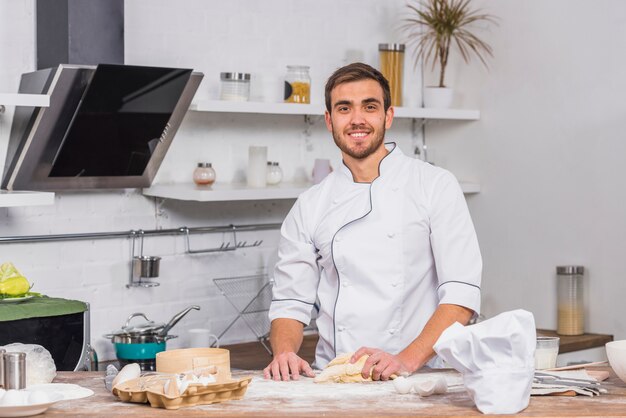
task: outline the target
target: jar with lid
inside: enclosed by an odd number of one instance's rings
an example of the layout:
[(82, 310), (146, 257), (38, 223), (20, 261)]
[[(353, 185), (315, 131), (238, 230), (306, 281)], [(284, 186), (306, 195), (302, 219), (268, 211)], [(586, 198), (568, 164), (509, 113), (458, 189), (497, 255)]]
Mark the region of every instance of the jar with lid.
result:
[(558, 308), (557, 315), (558, 319), (557, 324), (557, 334), (564, 335), (580, 335), (584, 333), (584, 303), (583, 284), (584, 266), (557, 266), (557, 304)]
[(402, 91), (403, 75), (405, 44), (395, 44), (379, 44), (379, 53), (381, 72), (386, 79), (388, 80), (391, 94), (391, 106), (402, 106)]
[(221, 94), (220, 96), (221, 100), (230, 101), (248, 101), (250, 92), (250, 73), (228, 72), (220, 72), (221, 86)]
[(283, 173), (281, 168), (278, 162), (274, 162), (268, 161), (267, 164), (267, 185), (274, 185), (278, 184), (282, 181)]
[(309, 66), (291, 66), (287, 66), (287, 72), (285, 78), (285, 82), (284, 101), (287, 103), (303, 103), (307, 104), (310, 103), (310, 99), (311, 79), (309, 73)]
[(211, 163), (202, 162), (198, 164), (193, 173), (193, 180), (196, 185), (201, 186), (210, 186), (215, 182), (216, 176), (215, 170), (212, 167)]

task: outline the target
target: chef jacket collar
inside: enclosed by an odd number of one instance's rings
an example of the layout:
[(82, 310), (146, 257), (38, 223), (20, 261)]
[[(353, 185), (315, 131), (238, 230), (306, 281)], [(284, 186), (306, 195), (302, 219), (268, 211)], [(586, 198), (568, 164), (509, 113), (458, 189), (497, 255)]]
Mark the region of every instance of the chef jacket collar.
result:
[[(383, 157), (379, 163), (379, 176), (382, 176), (388, 168), (393, 166), (394, 162), (403, 154), (395, 142), (388, 142), (384, 144), (389, 152), (385, 157)], [(342, 160), (341, 172), (348, 177), (348, 178), (352, 183), (354, 178), (352, 173), (348, 166), (344, 163), (346, 162)]]

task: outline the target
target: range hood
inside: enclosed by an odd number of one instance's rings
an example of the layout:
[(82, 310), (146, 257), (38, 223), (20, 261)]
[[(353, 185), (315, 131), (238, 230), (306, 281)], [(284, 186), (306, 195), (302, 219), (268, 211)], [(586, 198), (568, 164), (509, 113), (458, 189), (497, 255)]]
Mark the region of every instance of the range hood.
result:
[(19, 93), (50, 95), (50, 106), (42, 108), (19, 107), (15, 110), (1, 187), (8, 190), (78, 190), (146, 187), (150, 185), (183, 119), (204, 74), (185, 69), (103, 64), (96, 66), (68, 65), (63, 64), (55, 68), (40, 70), (22, 75)]

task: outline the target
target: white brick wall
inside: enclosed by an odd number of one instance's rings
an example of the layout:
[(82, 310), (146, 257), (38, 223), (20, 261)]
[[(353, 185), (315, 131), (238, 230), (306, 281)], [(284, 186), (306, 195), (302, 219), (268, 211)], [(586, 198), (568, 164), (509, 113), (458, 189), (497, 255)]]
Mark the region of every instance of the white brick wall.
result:
[[(286, 64), (311, 64), (314, 103), (322, 103), (323, 83), (332, 70), (355, 56), (377, 66), (377, 43), (398, 41), (394, 28), (403, 1), (353, 0), (346, 1), (320, 0), (314, 2), (237, 0), (228, 2), (189, 0), (179, 2), (131, 0), (125, 4), (126, 56), (127, 64), (191, 67), (206, 74), (196, 98), (216, 98), (219, 93), (219, 71), (243, 71), (253, 73), (252, 95), (262, 100), (271, 85), (281, 88)], [(278, 241), (278, 231), (264, 231), (257, 233), (239, 233), (239, 240), (265, 240), (261, 247), (220, 254), (185, 255), (183, 236), (146, 237), (143, 253), (162, 257), (159, 287), (125, 289), (129, 273), (130, 239), (117, 239), (44, 243), (0, 244), (0, 262), (11, 261), (34, 283), (34, 290), (51, 296), (83, 300), (91, 304), (92, 340), (101, 360), (114, 359), (113, 345), (101, 335), (120, 327), (131, 312), (143, 312), (155, 321), (164, 322), (188, 305), (199, 304), (202, 311), (193, 311), (173, 329), (181, 337), (168, 343), (168, 347), (181, 347), (187, 342), (185, 330), (206, 325), (219, 334), (234, 317), (234, 310), (213, 284), (212, 278), (267, 273)], [(167, 201), (145, 197), (135, 190), (118, 190), (106, 192), (58, 193), (53, 207), (0, 208), (0, 236), (51, 234), (169, 228), (193, 226), (281, 222), (294, 201), (203, 203)], [(213, 161), (219, 181), (244, 180), (248, 146), (255, 143), (269, 146), (269, 159), (281, 162), (287, 180), (310, 176), (314, 158), (330, 158), (336, 168), (340, 158), (321, 118), (316, 119), (307, 143), (303, 116), (213, 114), (189, 112), (159, 172), (156, 181), (190, 181), (191, 172), (198, 161)], [(20, 73), (34, 70), (34, 0), (0, 3), (0, 92), (16, 92)], [(397, 120), (389, 135), (399, 140), (406, 153), (411, 149), (410, 122)], [(253, 335), (240, 320), (223, 338), (223, 343), (253, 340)], [(0, 167), (4, 162), (12, 109), (0, 117)], [(193, 236), (193, 247), (218, 246), (224, 237), (219, 234)], [(413, 102), (419, 94), (418, 79), (407, 64), (407, 94)]]

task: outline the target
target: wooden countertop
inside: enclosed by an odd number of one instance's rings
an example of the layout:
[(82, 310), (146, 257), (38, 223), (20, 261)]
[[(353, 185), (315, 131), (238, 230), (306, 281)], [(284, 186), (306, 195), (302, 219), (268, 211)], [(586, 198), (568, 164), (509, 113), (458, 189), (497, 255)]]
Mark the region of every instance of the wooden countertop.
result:
[[(264, 380), (259, 371), (233, 371), (234, 376), (254, 376), (245, 396), (241, 400), (174, 410), (151, 408), (146, 404), (123, 403), (104, 389), (103, 372), (59, 372), (54, 382), (79, 384), (96, 392), (89, 398), (58, 402), (46, 412), (44, 416), (57, 417), (112, 417), (143, 418), (163, 416), (174, 417), (294, 417), (396, 417), (441, 416), (451, 417), (468, 416), (489, 416), (480, 414), (463, 388), (451, 393), (422, 398), (413, 393), (404, 395), (395, 393), (392, 382), (375, 382), (363, 384), (338, 384), (320, 385), (312, 383), (311, 378), (302, 378), (297, 382), (276, 382)], [(569, 417), (626, 416), (626, 385), (611, 372), (611, 377), (602, 384), (609, 393), (593, 398), (583, 396), (569, 397), (532, 397), (528, 408), (517, 416), (538, 417)], [(452, 371), (441, 371), (448, 374)], [(595, 368), (600, 370), (609, 368)]]

